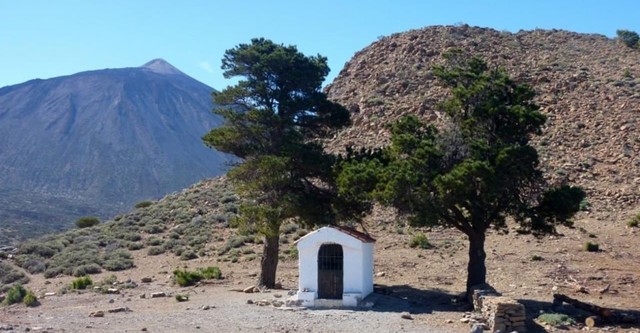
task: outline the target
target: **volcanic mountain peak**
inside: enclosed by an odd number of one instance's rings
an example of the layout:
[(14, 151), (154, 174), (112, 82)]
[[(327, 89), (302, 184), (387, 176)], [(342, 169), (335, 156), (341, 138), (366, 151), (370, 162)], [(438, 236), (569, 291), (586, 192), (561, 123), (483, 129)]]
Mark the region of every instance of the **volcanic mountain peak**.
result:
[(56, 230), (81, 216), (94, 215), (103, 218), (114, 214), (140, 200), (156, 198), (189, 185), (204, 178), (220, 175), (226, 171), (226, 163), (233, 157), (208, 148), (202, 143), (201, 136), (222, 123), (222, 118), (212, 113), (213, 104), (210, 97), (212, 88), (186, 75), (163, 60), (156, 59), (141, 67), (95, 70), (44, 80), (35, 80), (0, 89), (0, 219), (0, 243), (21, 236), (13, 232), (46, 230), (43, 224), (57, 224), (48, 230)]
[(185, 75), (185, 74), (169, 63), (163, 59), (158, 58), (150, 61), (146, 63), (140, 67), (148, 69), (156, 73), (163, 74), (181, 75)]

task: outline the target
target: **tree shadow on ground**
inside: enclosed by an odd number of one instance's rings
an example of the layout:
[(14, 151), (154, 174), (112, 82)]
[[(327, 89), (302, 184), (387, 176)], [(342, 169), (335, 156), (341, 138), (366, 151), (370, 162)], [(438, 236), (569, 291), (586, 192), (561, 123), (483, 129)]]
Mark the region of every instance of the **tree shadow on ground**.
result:
[(450, 293), (446, 291), (437, 289), (418, 289), (408, 285), (393, 285), (389, 286), (383, 285), (375, 285), (374, 292), (365, 299), (363, 303), (371, 302), (374, 306), (362, 308), (362, 310), (370, 311), (389, 312), (407, 312), (413, 314), (429, 314), (435, 311), (446, 312), (462, 312), (470, 310), (470, 304), (464, 303), (464, 299), (459, 295)]
[[(527, 333), (549, 332), (534, 320), (542, 313), (560, 313), (568, 315), (576, 320), (579, 325), (583, 325), (586, 318), (594, 315), (593, 313), (576, 308), (569, 304), (555, 305), (551, 302), (526, 299), (518, 299), (518, 302), (525, 306), (527, 315)], [(625, 314), (640, 319), (640, 310), (608, 308), (618, 314)], [(638, 324), (619, 323), (617, 324), (605, 324), (605, 326), (609, 326), (615, 328), (640, 328)]]

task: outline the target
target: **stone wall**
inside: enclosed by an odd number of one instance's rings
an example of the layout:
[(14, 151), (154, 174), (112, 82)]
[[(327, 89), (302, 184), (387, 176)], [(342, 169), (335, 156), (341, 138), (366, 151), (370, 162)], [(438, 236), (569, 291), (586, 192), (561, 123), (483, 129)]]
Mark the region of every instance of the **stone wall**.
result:
[(507, 297), (497, 296), (481, 291), (475, 291), (473, 299), (475, 311), (480, 312), (491, 332), (495, 332), (499, 330), (501, 332), (511, 332), (516, 331), (520, 333), (526, 332), (526, 313), (524, 305), (520, 304), (515, 300)]

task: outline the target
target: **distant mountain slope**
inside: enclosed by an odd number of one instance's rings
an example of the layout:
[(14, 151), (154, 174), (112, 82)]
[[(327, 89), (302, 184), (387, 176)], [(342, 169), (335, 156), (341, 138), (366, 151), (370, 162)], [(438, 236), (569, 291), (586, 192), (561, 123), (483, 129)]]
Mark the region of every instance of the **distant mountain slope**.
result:
[(537, 30), (512, 33), (463, 25), (459, 26), (437, 26), (395, 34), (381, 39), (355, 54), (327, 90), (328, 96), (352, 111), (353, 126), (340, 133), (330, 144), (330, 151), (339, 152), (346, 145), (383, 146), (388, 135), (385, 125), (403, 114), (413, 113), (435, 122), (444, 119), (435, 105), (446, 96), (446, 92), (439, 84), (432, 72), (432, 66), (443, 61), (442, 53), (451, 48), (460, 48), (487, 61), (491, 66), (502, 66), (517, 80), (530, 84), (537, 92), (537, 100), (548, 120), (542, 137), (535, 139), (547, 177), (561, 181), (565, 179), (583, 186), (589, 194), (589, 202), (602, 219), (606, 219), (611, 214), (638, 212), (640, 205), (640, 51), (626, 46), (620, 42), (601, 35), (583, 34), (557, 30)]
[(75, 205), (88, 209), (57, 207), (59, 211), (69, 210), (69, 216), (63, 216), (63, 223), (78, 215), (97, 214), (107, 216), (144, 198), (157, 198), (169, 192), (183, 188), (203, 178), (223, 174), (229, 156), (205, 147), (200, 136), (221, 123), (221, 118), (211, 113), (213, 106), (210, 95), (213, 89), (184, 74), (163, 60), (157, 58), (141, 67), (90, 71), (44, 80), (34, 80), (0, 89), (0, 201), (0, 228), (19, 228), (19, 218), (38, 224), (51, 224), (60, 214), (35, 222), (28, 215), (43, 216), (42, 198), (50, 198), (63, 206)]

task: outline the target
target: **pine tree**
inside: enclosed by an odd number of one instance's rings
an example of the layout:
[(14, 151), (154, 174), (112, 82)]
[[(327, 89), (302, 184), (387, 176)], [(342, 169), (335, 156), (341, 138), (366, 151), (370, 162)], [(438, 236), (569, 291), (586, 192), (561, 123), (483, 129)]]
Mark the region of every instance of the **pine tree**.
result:
[(264, 39), (253, 39), (250, 44), (241, 44), (225, 52), (222, 63), (225, 78), (240, 77), (239, 83), (214, 94), (215, 103), (234, 106), (230, 108), (213, 110), (227, 121), (224, 125), (214, 129), (203, 137), (205, 144), (218, 150), (233, 154), (243, 160), (230, 171), (228, 177), (245, 201), (240, 208), (237, 224), (246, 229), (256, 230), (264, 236), (264, 248), (258, 285), (271, 288), (275, 286), (278, 260), (280, 227), (285, 219), (292, 219), (308, 224), (328, 224), (336, 220), (332, 204), (335, 192), (332, 169), (336, 158), (324, 152), (319, 140), (333, 131), (349, 123), (349, 112), (338, 104), (331, 102), (321, 90), (321, 85), (329, 70), (326, 57), (319, 56), (306, 56), (298, 51), (295, 46), (286, 46)]
[(569, 219), (579, 210), (579, 204), (585, 195), (581, 189), (569, 186), (549, 186), (543, 178), (536, 149), (530, 145), (530, 137), (540, 133), (546, 118), (533, 101), (534, 91), (527, 86), (516, 83), (501, 69), (489, 69), (485, 62), (478, 58), (468, 56), (460, 51), (451, 51), (445, 55), (447, 64), (434, 68), (434, 73), (443, 85), (450, 90), (450, 96), (439, 105), (448, 118), (448, 123), (440, 129), (420, 121), (416, 116), (405, 116), (391, 126), (391, 144), (379, 152), (356, 154), (342, 163), (338, 182), (340, 195), (362, 201), (378, 201), (396, 208), (415, 225), (445, 225), (453, 227), (464, 233), (469, 238), (469, 255), (467, 285), (467, 297), (475, 285), (486, 283), (486, 254), (484, 250), (485, 236), (488, 227), (505, 228), (507, 217), (511, 217), (525, 229), (537, 232), (553, 232), (555, 224), (570, 223)]

